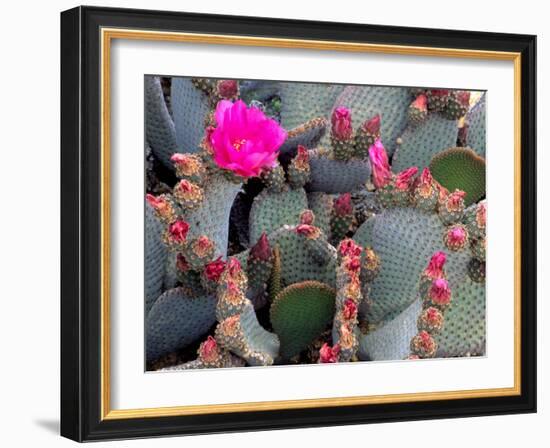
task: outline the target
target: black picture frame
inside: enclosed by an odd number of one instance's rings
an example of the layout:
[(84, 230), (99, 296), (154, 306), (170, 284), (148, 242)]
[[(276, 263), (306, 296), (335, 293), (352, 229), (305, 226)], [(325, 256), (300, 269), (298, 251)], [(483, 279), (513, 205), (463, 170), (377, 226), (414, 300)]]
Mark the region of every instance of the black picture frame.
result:
[[(536, 36), (526, 35), (291, 20), (91, 7), (78, 7), (61, 13), (61, 351), (61, 435), (79, 441), (305, 427), (536, 412), (536, 211)], [(100, 31), (101, 27), (143, 29), (297, 39), (371, 43), (426, 47), (453, 48), (521, 53), (521, 363), (521, 394), (514, 396), (281, 410), (101, 420), (101, 271), (100, 234), (101, 230), (100, 75)]]

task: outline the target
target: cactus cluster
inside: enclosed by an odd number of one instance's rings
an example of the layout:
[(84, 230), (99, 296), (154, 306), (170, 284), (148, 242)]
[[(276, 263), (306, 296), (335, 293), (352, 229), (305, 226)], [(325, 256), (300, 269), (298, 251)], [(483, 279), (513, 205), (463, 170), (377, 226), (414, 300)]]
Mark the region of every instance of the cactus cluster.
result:
[(145, 81), (147, 178), (145, 205), (145, 311), (146, 357), (148, 370), (170, 370), (348, 362), (485, 355), (485, 266), (486, 261), (485, 136), (485, 94), (447, 89), (391, 87), (147, 76)]

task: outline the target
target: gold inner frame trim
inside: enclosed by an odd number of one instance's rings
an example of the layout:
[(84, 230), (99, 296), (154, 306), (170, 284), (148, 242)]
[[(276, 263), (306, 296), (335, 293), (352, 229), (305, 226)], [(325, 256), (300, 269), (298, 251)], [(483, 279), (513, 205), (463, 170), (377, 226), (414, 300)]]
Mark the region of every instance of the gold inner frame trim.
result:
[[(293, 409), (391, 403), (418, 402), (425, 401), (510, 396), (521, 394), (521, 241), (521, 53), (462, 49), (312, 40), (188, 33), (149, 31), (134, 29), (102, 28), (101, 33), (101, 204), (101, 283), (101, 407), (101, 420), (194, 415), (220, 413)], [(514, 256), (514, 387), (504, 388), (394, 394), (294, 400), (289, 400), (203, 405), (126, 409), (111, 409), (110, 370), (110, 157), (110, 51), (112, 39), (178, 42), (223, 45), (253, 46), (331, 51), (360, 52), (405, 55), (514, 61), (514, 69)]]

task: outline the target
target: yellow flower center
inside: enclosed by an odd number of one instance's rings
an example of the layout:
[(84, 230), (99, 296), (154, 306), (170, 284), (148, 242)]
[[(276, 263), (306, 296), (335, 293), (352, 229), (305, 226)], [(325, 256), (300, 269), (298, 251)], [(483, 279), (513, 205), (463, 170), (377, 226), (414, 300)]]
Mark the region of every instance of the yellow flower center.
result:
[(240, 151), (241, 147), (246, 143), (246, 140), (245, 139), (241, 139), (239, 140), (235, 140), (232, 144), (232, 146), (236, 149), (234, 150)]

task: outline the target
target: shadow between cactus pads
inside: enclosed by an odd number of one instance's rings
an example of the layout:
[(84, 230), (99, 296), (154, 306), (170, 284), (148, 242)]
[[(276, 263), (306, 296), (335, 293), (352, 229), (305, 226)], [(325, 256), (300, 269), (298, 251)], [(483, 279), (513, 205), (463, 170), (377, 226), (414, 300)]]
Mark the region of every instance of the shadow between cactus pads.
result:
[(486, 174), (485, 159), (479, 156), (471, 148), (450, 148), (438, 154), (432, 158), (430, 165), (430, 169), (433, 176), (440, 184), (451, 192), (457, 189), (467, 192), (464, 200), (466, 206), (476, 202), (485, 196), (485, 178)]
[(335, 290), (323, 283), (315, 281), (306, 281), (288, 286), (277, 295), (270, 309), (270, 316), (273, 329), (281, 341), (280, 356), (284, 359), (290, 358), (300, 353), (324, 331), (332, 320), (335, 310)]

